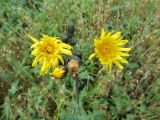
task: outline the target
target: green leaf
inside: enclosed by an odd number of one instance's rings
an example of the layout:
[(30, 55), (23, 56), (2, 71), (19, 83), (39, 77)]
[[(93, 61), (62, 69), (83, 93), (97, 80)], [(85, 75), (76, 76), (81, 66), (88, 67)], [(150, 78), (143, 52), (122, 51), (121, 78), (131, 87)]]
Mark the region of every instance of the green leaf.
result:
[(2, 118), (5, 120), (9, 120), (10, 116), (10, 109), (9, 98), (7, 97), (6, 96), (4, 104), (2, 106)]
[(17, 80), (11, 84), (11, 88), (9, 90), (8, 95), (11, 97), (13, 97), (17, 90), (17, 87), (19, 83), (19, 80)]

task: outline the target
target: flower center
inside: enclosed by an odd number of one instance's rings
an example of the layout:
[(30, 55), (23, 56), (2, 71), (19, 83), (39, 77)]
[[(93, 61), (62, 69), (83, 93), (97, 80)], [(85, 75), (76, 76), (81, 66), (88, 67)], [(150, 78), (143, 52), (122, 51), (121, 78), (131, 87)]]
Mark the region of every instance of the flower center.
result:
[(46, 43), (48, 44), (45, 44), (44, 48), (44, 52), (48, 54), (53, 54), (55, 51), (55, 45), (50, 43)]
[(98, 45), (98, 51), (100, 54), (102, 56), (106, 59), (110, 58), (114, 58), (116, 54), (116, 50), (117, 50), (113, 43), (109, 41), (105, 42), (102, 42), (102, 43)]
[(47, 46), (46, 51), (49, 55), (50, 54), (54, 52), (54, 48), (50, 46)]

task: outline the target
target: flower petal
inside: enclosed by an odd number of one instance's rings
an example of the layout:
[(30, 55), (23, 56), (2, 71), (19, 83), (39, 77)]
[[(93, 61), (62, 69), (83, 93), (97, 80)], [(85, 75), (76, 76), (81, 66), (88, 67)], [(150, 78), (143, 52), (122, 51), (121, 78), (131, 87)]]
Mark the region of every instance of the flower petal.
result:
[(98, 46), (96, 45), (100, 42), (99, 41), (98, 39), (94, 39), (94, 46)]
[(56, 68), (57, 67), (59, 63), (58, 58), (54, 58), (51, 62), (53, 68)]
[(47, 62), (45, 58), (41, 68), (40, 73), (41, 75), (45, 73), (46, 65)]
[(110, 32), (109, 31), (105, 37), (106, 38), (110, 37), (112, 33)]
[(39, 53), (39, 49), (34, 49), (31, 53), (31, 55), (35, 55)]
[(89, 57), (89, 60), (96, 56), (96, 53), (92, 53)]
[(61, 55), (57, 55), (58, 59), (60, 60), (63, 65), (64, 65), (64, 61)]
[(129, 41), (127, 40), (117, 40), (117, 43), (115, 43), (116, 46), (120, 46), (125, 44)]
[(48, 35), (42, 34), (42, 38), (46, 39), (47, 38), (48, 40), (49, 36)]
[(71, 49), (73, 47), (69, 45), (64, 43), (60, 43), (60, 45), (64, 48)]
[(121, 32), (117, 32), (110, 37), (115, 40), (119, 38), (121, 38)]
[(117, 61), (112, 61), (121, 69), (123, 69), (123, 66)]
[(29, 35), (28, 36), (32, 41), (36, 43), (37, 42), (39, 42), (37, 39)]
[(36, 66), (38, 62), (37, 58), (35, 58), (32, 64), (32, 67)]
[(100, 38), (103, 39), (105, 36), (105, 32), (103, 28), (102, 27), (101, 36)]
[(122, 57), (118, 57), (120, 58), (118, 59), (120, 62), (128, 64), (128, 61)]
[(65, 49), (61, 49), (61, 52), (64, 54), (71, 56), (72, 54), (73, 53), (69, 50)]
[(130, 51), (132, 49), (130, 48), (120, 48), (121, 51)]

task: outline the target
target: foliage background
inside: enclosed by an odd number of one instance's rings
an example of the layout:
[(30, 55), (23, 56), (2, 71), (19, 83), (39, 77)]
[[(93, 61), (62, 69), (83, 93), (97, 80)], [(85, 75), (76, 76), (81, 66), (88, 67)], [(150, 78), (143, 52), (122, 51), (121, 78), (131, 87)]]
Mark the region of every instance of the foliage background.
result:
[[(160, 0), (74, 0), (1, 0), (0, 3), (0, 84), (0, 118), (3, 120), (13, 120), (17, 119), (24, 120), (58, 119), (63, 120), (101, 120), (112, 119), (133, 120), (137, 119), (152, 120), (156, 120), (160, 119), (160, 45)], [(56, 80), (55, 78), (48, 76), (39, 76), (39, 67), (34, 68), (30, 67), (34, 56), (30, 56), (31, 50), (30, 46), (32, 43), (27, 36), (29, 33), (39, 39), (42, 33), (52, 36), (60, 36), (65, 33), (67, 22), (71, 20), (76, 24), (76, 33), (74, 39), (78, 42), (74, 50), (82, 50), (83, 54), (82, 63), (79, 72), (79, 76), (81, 81), (80, 106), (79, 104), (80, 110), (76, 109), (78, 108), (75, 91), (75, 82), (69, 74), (64, 80)], [(115, 70), (112, 75), (104, 73), (98, 74), (98, 70), (97, 63), (88, 60), (88, 56), (90, 53), (93, 46), (90, 44), (93, 39), (99, 36), (102, 27), (109, 31), (121, 31), (124, 36), (124, 38), (129, 40), (128, 46), (132, 47), (131, 55), (128, 59), (130, 63), (125, 68), (120, 74)]]

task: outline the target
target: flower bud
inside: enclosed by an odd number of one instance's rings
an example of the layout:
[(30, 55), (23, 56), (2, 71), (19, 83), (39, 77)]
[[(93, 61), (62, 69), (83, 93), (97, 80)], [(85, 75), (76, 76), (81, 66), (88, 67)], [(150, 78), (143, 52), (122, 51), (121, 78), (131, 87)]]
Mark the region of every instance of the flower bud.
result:
[(70, 45), (74, 46), (76, 43), (76, 41), (72, 39), (70, 39), (69, 42)]
[(69, 39), (69, 37), (65, 34), (60, 37), (64, 43), (68, 43)]
[(73, 59), (69, 61), (68, 66), (68, 70), (70, 74), (74, 76), (74, 75), (78, 73), (79, 64), (80, 63), (76, 60)]
[(67, 25), (67, 33), (73, 33), (74, 35), (75, 27), (75, 26), (73, 22), (71, 20)]

